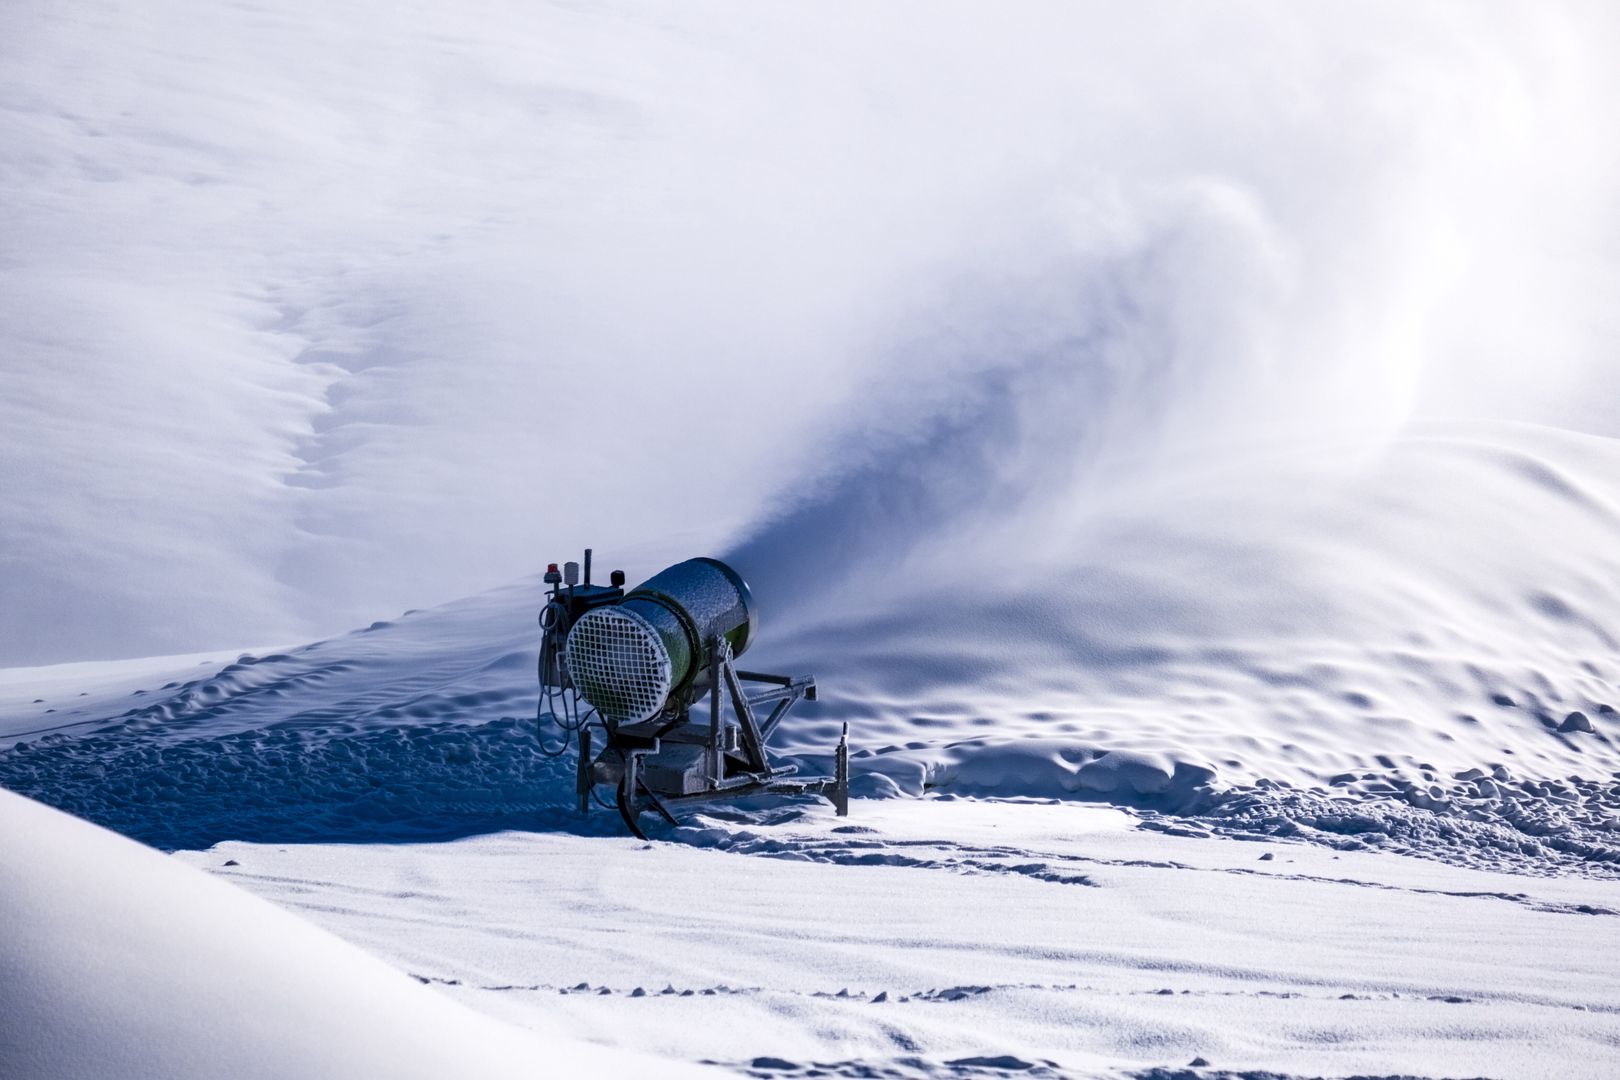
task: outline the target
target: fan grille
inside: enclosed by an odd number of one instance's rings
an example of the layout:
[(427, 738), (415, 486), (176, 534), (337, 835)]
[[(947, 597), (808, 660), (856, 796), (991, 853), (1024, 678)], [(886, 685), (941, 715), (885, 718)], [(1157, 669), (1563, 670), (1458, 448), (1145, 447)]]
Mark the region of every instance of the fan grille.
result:
[(669, 654), (655, 629), (638, 614), (615, 607), (600, 607), (586, 613), (570, 630), (566, 647), (566, 662), (572, 683), (585, 700), (610, 719), (622, 723), (634, 723), (653, 718), (662, 708), (671, 690), (672, 668)]

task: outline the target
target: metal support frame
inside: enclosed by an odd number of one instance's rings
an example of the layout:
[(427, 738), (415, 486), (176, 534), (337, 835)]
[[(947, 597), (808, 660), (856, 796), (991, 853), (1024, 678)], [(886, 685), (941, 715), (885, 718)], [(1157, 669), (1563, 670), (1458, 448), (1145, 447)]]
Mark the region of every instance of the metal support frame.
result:
[(590, 727), (582, 725), (578, 733), (579, 741), (579, 754), (576, 770), (576, 794), (579, 813), (583, 815), (588, 813), (594, 779), (592, 769), (594, 761), (592, 753), (592, 739)]
[[(607, 744), (593, 757), (589, 734), (583, 733), (577, 783), (581, 813), (588, 813), (592, 789), (598, 782), (617, 782), (617, 806), (630, 832), (645, 839), (637, 819), (649, 809), (675, 825), (672, 806), (760, 794), (821, 795), (832, 803), (838, 816), (848, 815), (848, 724), (835, 752), (835, 776), (788, 780), (795, 768), (771, 765), (765, 743), (791, 707), (801, 699), (815, 700), (815, 679), (738, 671), (728, 642), (722, 637), (707, 642), (710, 661), (703, 681), (687, 689), (684, 700), (654, 719), (631, 726), (606, 722)], [(700, 745), (701, 751), (693, 768), (679, 773), (685, 785), (698, 790), (658, 791), (649, 782), (649, 765), (656, 764), (664, 746)], [(710, 708), (707, 725), (691, 722), (689, 705), (706, 690)], [(766, 683), (768, 688), (749, 693), (743, 683)], [(770, 705), (770, 711), (761, 723), (755, 708)], [(728, 706), (736, 725), (725, 723)], [(727, 733), (735, 730), (736, 742), (732, 745)]]
[(841, 737), (835, 752), (835, 781), (833, 794), (831, 798), (835, 808), (836, 817), (848, 817), (849, 803), (849, 792), (848, 788), (849, 772), (848, 723), (844, 722)]

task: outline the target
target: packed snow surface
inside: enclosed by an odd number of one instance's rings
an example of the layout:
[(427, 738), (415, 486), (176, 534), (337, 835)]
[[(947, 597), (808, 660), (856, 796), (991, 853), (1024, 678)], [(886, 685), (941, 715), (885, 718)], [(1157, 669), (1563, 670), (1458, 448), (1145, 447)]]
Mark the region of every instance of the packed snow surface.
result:
[(1373, 1076), (1607, 1078), (1620, 1073), (1620, 882), (1540, 879), (1461, 869), (1384, 853), (1338, 852), (1312, 845), (1168, 836), (1115, 809), (934, 799), (858, 803), (852, 818), (839, 819), (825, 806), (700, 816), (665, 842), (514, 832), (441, 844), (271, 846), (231, 842), (180, 857), (299, 912), (459, 1000), (521, 1026), (570, 1030), (680, 1059), (717, 1061), (756, 1077), (1123, 1076)]

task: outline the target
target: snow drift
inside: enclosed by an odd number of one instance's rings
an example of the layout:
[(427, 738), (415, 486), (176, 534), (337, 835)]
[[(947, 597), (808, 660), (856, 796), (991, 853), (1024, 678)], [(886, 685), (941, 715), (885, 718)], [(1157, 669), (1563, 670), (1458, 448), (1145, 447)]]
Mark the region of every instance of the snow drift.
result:
[(209, 1078), (401, 1078), (578, 1076), (589, 1073), (699, 1075), (698, 1069), (552, 1037), (537, 1039), (452, 1002), (357, 948), (268, 902), (141, 846), (7, 792), (0, 792), (0, 903), (8, 923), (0, 941), (0, 1073), (21, 1080), (182, 1080)]

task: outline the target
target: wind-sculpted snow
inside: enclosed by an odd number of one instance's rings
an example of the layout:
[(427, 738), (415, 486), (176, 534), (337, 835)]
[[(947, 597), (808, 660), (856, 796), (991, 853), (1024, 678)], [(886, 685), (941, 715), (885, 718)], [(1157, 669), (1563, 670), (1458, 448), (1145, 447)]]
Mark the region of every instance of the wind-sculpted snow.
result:
[[(1620, 622), (1615, 451), (1605, 443), (1529, 429), (1464, 427), (1412, 436), (1373, 462), (1288, 462), (1262, 486), (1219, 478), (1184, 493), (1177, 521), (1108, 506), (1110, 529), (1055, 538), (1044, 561), (1001, 568), (969, 535), (915, 550), (895, 581), (867, 567), (840, 586), (781, 607), (760, 587), (764, 631), (749, 666), (817, 674), (822, 700), (800, 706), (777, 736), (777, 748), (807, 771), (825, 770), (842, 724), (850, 723), (857, 796), (942, 794), (1098, 801), (1130, 808), (1173, 829), (1308, 838), (1339, 848), (1379, 847), (1516, 870), (1615, 873), (1620, 845), (1620, 658), (1612, 644)], [(196, 665), (197, 676), (75, 694), (47, 669), (38, 676), (59, 697), (26, 701), (27, 672), (9, 672), (0, 783), (162, 847), (201, 847), (220, 840), (371, 840), (453, 836), (511, 828), (612, 828), (612, 816), (573, 817), (573, 755), (536, 738), (534, 667), (540, 586), (532, 582), (308, 645)]]
[(167, 849), (196, 848), (235, 838), (285, 842), (435, 839), (507, 829), (560, 828), (574, 824), (559, 804), (559, 795), (572, 784), (572, 762), (565, 767), (539, 753), (531, 723), (520, 729), (510, 720), (479, 725), (414, 723), (351, 734), (273, 729), (161, 742), (125, 730), (62, 742), (44, 741), (9, 752), (4, 766), (6, 785), (150, 844)]
[(105, 702), (73, 705), (49, 718), (55, 731), (19, 739), (4, 753), (6, 785), (160, 847), (196, 847), (233, 837), (290, 840), (434, 837), (559, 823), (559, 792), (572, 784), (572, 760), (544, 755), (535, 736), (534, 612), (540, 590), (526, 586), (285, 652), (246, 654), (186, 681), (126, 691), (130, 705), (109, 718)]

